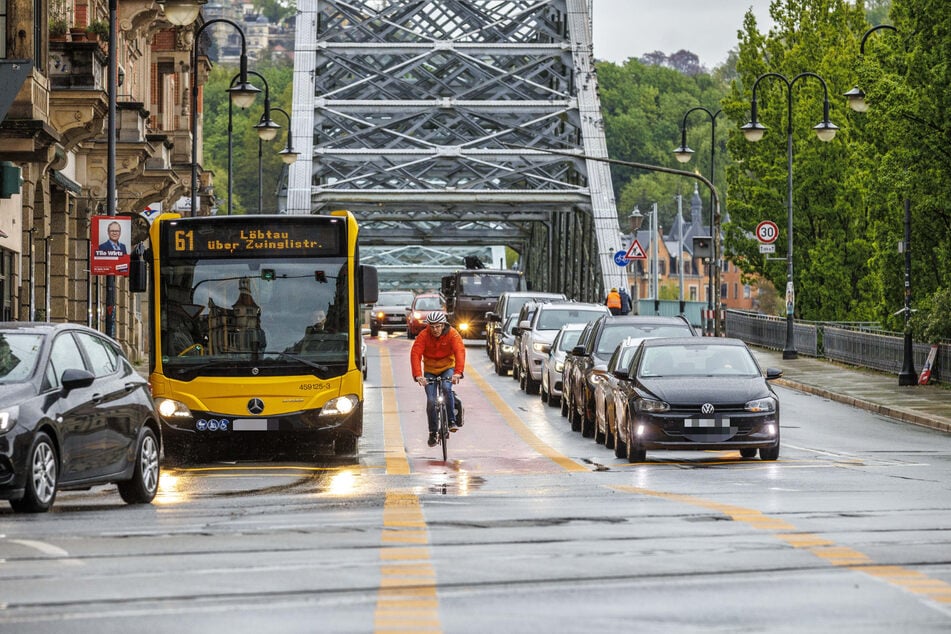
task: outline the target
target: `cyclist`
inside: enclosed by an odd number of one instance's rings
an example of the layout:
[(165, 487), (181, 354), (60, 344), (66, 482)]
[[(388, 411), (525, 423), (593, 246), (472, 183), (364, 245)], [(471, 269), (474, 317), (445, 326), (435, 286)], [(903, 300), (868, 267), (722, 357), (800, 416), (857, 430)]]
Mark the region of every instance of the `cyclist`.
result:
[[(425, 321), (428, 327), (419, 333), (412, 347), (410, 355), (412, 375), (415, 381), (426, 388), (428, 425), (429, 431), (428, 446), (435, 446), (437, 440), (436, 389), (442, 389), (441, 383), (428, 384), (426, 380), (437, 377), (450, 380), (455, 385), (462, 379), (466, 358), (466, 352), (462, 336), (449, 325), (446, 315), (441, 311), (433, 311), (428, 314)], [(449, 390), (449, 431), (456, 432), (462, 421), (456, 421), (455, 398), (453, 392)]]

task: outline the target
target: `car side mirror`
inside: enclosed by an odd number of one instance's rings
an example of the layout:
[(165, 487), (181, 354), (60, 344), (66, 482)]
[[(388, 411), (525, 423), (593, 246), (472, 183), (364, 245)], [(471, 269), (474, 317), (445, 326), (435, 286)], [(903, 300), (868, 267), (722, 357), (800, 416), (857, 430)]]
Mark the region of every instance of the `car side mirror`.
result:
[(81, 369), (66, 369), (61, 376), (61, 383), (65, 391), (69, 391), (78, 388), (87, 387), (93, 383), (95, 376), (87, 370)]
[(627, 380), (629, 377), (629, 373), (627, 368), (619, 368), (615, 369), (613, 373), (616, 378), (623, 380)]
[(783, 375), (783, 370), (776, 368), (767, 368), (765, 377), (767, 381), (769, 381), (781, 378)]
[(551, 349), (551, 345), (549, 344), (541, 344), (539, 352), (545, 354), (549, 353)]
[(582, 345), (578, 345), (571, 349), (571, 354), (576, 356), (580, 356), (585, 354), (585, 347)]

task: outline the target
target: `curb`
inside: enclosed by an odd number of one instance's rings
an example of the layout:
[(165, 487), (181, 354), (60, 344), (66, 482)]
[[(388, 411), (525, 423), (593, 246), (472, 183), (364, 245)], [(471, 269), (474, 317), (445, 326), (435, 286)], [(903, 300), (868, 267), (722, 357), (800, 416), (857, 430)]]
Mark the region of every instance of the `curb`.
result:
[(918, 413), (832, 392), (825, 389), (783, 378), (774, 381), (777, 385), (781, 385), (790, 389), (819, 396), (881, 415), (890, 417), (908, 423), (944, 432), (951, 433), (951, 420), (940, 416), (925, 416)]

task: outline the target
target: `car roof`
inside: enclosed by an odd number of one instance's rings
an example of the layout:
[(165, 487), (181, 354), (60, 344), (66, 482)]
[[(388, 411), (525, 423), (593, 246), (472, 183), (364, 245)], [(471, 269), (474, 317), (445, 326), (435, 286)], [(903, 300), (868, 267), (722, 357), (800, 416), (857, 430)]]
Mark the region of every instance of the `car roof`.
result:
[(644, 339), (642, 344), (646, 347), (681, 346), (701, 346), (747, 347), (746, 343), (739, 339), (732, 338), (712, 337), (669, 337), (665, 338), (652, 338)]
[(81, 324), (66, 322), (53, 323), (51, 322), (23, 322), (9, 321), (7, 322), (0, 322), (0, 331), (7, 332), (17, 332), (46, 335), (59, 331), (72, 329), (81, 330), (101, 335), (105, 337), (105, 334)]
[(595, 309), (604, 308), (605, 314), (607, 314), (607, 308), (599, 304), (580, 302), (564, 301), (566, 302), (547, 302), (541, 303), (540, 308), (544, 307), (545, 310), (558, 309)]
[(561, 298), (566, 297), (564, 293), (550, 292), (517, 291), (506, 291), (501, 295), (508, 297), (522, 297), (543, 298), (552, 297)]

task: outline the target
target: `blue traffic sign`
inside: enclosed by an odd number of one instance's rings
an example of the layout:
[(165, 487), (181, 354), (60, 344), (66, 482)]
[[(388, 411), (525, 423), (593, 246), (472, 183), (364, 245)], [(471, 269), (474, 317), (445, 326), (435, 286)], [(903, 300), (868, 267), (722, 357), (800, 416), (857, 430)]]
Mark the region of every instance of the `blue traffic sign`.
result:
[(614, 260), (617, 265), (621, 267), (625, 267), (628, 265), (629, 261), (626, 255), (626, 250), (618, 250), (614, 255)]

